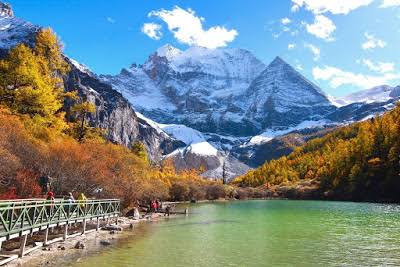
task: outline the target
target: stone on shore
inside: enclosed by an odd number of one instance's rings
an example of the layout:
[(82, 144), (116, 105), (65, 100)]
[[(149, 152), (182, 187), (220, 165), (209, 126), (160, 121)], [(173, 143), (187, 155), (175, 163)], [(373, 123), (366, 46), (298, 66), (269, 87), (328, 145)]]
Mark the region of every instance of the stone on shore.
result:
[(111, 242), (107, 240), (101, 240), (100, 243), (102, 245), (107, 246), (111, 245)]
[(83, 242), (79, 241), (75, 244), (74, 248), (77, 249), (84, 249), (85, 248), (85, 244)]
[(126, 215), (127, 217), (131, 217), (133, 219), (138, 220), (140, 219), (140, 215), (139, 211), (137, 207), (136, 207), (132, 209), (127, 212)]
[(102, 230), (111, 231), (122, 231), (123, 229), (122, 227), (114, 224), (110, 224), (112, 225), (107, 225), (102, 228)]

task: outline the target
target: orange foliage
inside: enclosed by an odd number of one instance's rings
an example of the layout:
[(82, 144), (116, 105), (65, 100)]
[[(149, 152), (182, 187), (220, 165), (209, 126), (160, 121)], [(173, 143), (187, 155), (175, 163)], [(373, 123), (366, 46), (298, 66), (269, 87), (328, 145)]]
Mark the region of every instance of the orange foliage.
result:
[[(24, 125), (27, 118), (11, 114), (7, 109), (0, 109), (0, 181), (4, 185), (0, 190), (0, 198), (31, 197), (36, 197), (40, 195), (40, 188), (37, 183), (39, 176), (46, 175), (51, 176), (51, 188), (59, 198), (69, 192), (82, 193), (90, 197), (103, 198), (120, 198), (123, 202), (123, 206), (129, 206), (137, 200), (164, 199), (177, 199), (181, 200), (200, 199), (210, 196), (215, 199), (215, 193), (206, 193), (217, 191), (218, 197), (224, 191), (212, 186), (216, 183), (203, 180), (195, 170), (176, 172), (172, 161), (167, 160), (159, 167), (152, 167), (146, 159), (137, 155), (127, 148), (123, 146), (105, 142), (88, 141), (81, 143), (69, 136), (58, 133), (52, 140), (37, 139), (38, 133), (28, 132)], [(187, 189), (177, 190), (182, 187)]]

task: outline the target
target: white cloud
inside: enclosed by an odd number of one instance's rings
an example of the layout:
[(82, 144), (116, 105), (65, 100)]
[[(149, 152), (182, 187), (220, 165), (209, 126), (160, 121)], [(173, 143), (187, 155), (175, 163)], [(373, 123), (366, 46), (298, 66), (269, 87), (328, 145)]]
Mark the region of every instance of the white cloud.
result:
[(289, 44), (288, 45), (288, 50), (293, 50), (296, 46), (296, 44), (291, 43)]
[(374, 62), (368, 59), (363, 59), (362, 62), (362, 64), (369, 68), (370, 70), (381, 73), (386, 73), (393, 72), (395, 68), (395, 64), (390, 62)]
[(300, 8), (300, 6), (296, 4), (294, 4), (291, 8), (291, 12), (297, 12)]
[(177, 40), (188, 45), (195, 45), (210, 48), (224, 47), (229, 43), (233, 41), (238, 34), (238, 33), (235, 29), (229, 30), (222, 26), (215, 26), (204, 31), (202, 23), (206, 20), (205, 19), (196, 15), (192, 9), (185, 10), (177, 6), (176, 6), (171, 10), (162, 9), (158, 11), (153, 11), (149, 13), (149, 17), (157, 17), (164, 21), (168, 25), (168, 29), (172, 32)]
[(109, 23), (114, 24), (116, 22), (115, 19), (114, 19), (110, 17), (106, 17), (106, 19)]
[(365, 32), (364, 35), (367, 40), (362, 44), (362, 48), (365, 50), (373, 49), (378, 47), (379, 48), (383, 48), (386, 46), (386, 42), (382, 41), (384, 40), (377, 39), (374, 35), (370, 34), (367, 32)]
[(160, 40), (162, 36), (162, 34), (161, 30), (162, 26), (158, 24), (154, 23), (145, 23), (142, 28), (141, 31), (149, 37), (155, 40)]
[(386, 8), (391, 7), (400, 6), (400, 0), (383, 0), (383, 3), (379, 6), (382, 8)]
[(287, 25), (291, 23), (291, 20), (289, 18), (285, 17), (286, 18), (282, 18), (281, 21), (282, 24)]
[(323, 39), (327, 41), (333, 41), (332, 33), (336, 30), (336, 27), (334, 23), (327, 17), (323, 15), (317, 15), (316, 14), (315, 19), (313, 24), (306, 24), (306, 28), (309, 33), (312, 34), (317, 37)]
[(315, 61), (319, 60), (320, 56), (320, 49), (317, 47), (311, 44), (305, 44), (305, 47), (309, 49), (312, 53), (314, 56), (313, 60), (314, 58), (314, 62)]
[(293, 5), (292, 7), (292, 11), (296, 11), (303, 7), (308, 10), (315, 14), (322, 14), (328, 12), (335, 14), (347, 14), (353, 10), (363, 6), (366, 6), (373, 2), (373, 0), (292, 0)]
[(388, 84), (392, 81), (400, 79), (400, 73), (388, 73), (378, 76), (367, 75), (361, 74), (357, 74), (350, 72), (344, 71), (338, 68), (329, 66), (322, 67), (324, 68), (317, 67), (313, 68), (313, 71), (312, 71), (314, 79), (319, 80), (323, 80), (328, 81), (331, 87), (335, 88), (339, 87), (343, 85), (350, 85), (364, 89), (372, 88), (372, 87), (380, 85)]

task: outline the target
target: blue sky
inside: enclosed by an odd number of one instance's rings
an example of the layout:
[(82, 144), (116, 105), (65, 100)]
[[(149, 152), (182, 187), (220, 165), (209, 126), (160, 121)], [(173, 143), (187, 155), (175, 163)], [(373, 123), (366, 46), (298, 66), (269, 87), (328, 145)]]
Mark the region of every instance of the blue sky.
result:
[(110, 1), (94, 0), (8, 0), (12, 5), (16, 16), (23, 18), (35, 24), (52, 27), (58, 34), (65, 45), (66, 54), (91, 68), (94, 72), (104, 74), (114, 74), (133, 63), (143, 63), (149, 55), (162, 45), (169, 43), (181, 49), (185, 49), (190, 45), (213, 47), (223, 46), (244, 48), (253, 52), (256, 56), (267, 64), (276, 56), (280, 56), (296, 68), (330, 95), (339, 96), (381, 84), (400, 85), (400, 0), (225, 0), (213, 1), (209, 0), (185, 1), (147, 0), (143, 1), (121, 0)]

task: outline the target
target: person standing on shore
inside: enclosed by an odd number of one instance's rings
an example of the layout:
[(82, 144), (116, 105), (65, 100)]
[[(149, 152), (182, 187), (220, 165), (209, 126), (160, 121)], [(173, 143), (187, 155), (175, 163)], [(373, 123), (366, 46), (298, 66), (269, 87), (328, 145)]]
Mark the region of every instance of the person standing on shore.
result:
[(170, 214), (170, 209), (171, 209), (169, 205), (168, 204), (165, 208), (165, 211), (164, 216), (168, 216), (169, 218)]
[(73, 203), (77, 202), (76, 201), (72, 193), (73, 192), (69, 192), (67, 199), (68, 203), (67, 213), (69, 218), (72, 207)]
[(78, 196), (78, 201), (81, 208), (83, 212), (84, 213), (85, 213), (86, 199), (87, 201), (86, 195), (85, 197), (84, 193), (80, 193), (79, 198)]
[(156, 201), (156, 212), (160, 212), (161, 206), (161, 204), (158, 198)]
[(55, 199), (54, 194), (52, 191), (49, 191), (47, 194), (47, 195), (46, 199), (48, 203), (45, 205), (49, 205), (48, 206), (47, 210), (50, 216), (52, 215), (54, 206)]
[(155, 200), (154, 199), (151, 203), (151, 210), (154, 212), (158, 211), (157, 210), (157, 204)]

